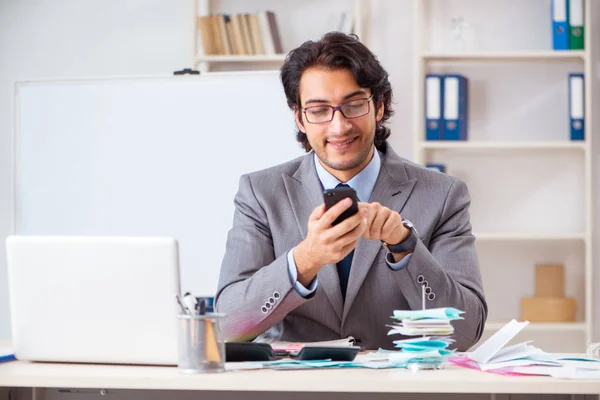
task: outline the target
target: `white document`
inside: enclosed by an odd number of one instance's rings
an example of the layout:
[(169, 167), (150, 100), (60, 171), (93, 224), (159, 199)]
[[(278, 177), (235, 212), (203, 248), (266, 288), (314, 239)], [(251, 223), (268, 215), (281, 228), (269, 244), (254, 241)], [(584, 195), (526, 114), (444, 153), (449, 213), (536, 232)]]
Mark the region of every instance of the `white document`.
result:
[[(505, 345), (517, 335), (522, 330), (530, 323), (527, 321), (523, 322), (519, 322), (514, 319), (489, 338), (470, 354), (469, 358), (474, 361), (480, 364), (484, 364), (495, 361), (492, 359), (499, 354)], [(518, 357), (519, 355), (515, 353), (514, 357)]]
[(355, 340), (352, 336), (342, 339), (332, 340), (328, 341), (308, 342), (290, 342), (274, 340), (267, 339), (257, 340), (260, 342), (269, 343), (274, 350), (297, 351), (301, 350), (305, 346), (315, 346), (340, 347), (355, 346)]
[(589, 370), (562, 366), (558, 367), (542, 366), (537, 367), (518, 367), (513, 370), (513, 372), (530, 375), (542, 375), (549, 376), (560, 379), (600, 379), (600, 371), (596, 370)]
[(524, 342), (507, 347), (500, 350), (496, 354), (490, 361), (495, 363), (504, 362), (512, 360), (525, 358), (536, 354), (540, 354), (544, 353), (542, 350), (536, 347), (528, 344), (531, 342)]

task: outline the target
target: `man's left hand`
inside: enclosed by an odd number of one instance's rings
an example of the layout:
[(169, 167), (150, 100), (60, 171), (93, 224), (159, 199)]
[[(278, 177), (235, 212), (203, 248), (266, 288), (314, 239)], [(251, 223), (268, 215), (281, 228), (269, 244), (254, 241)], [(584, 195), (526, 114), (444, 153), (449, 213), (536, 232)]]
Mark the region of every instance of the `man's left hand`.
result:
[(367, 239), (379, 240), (389, 244), (397, 244), (407, 239), (410, 234), (410, 230), (401, 223), (402, 218), (398, 212), (392, 210), (376, 202), (371, 203), (359, 202), (359, 209), (367, 209), (367, 226), (362, 236)]

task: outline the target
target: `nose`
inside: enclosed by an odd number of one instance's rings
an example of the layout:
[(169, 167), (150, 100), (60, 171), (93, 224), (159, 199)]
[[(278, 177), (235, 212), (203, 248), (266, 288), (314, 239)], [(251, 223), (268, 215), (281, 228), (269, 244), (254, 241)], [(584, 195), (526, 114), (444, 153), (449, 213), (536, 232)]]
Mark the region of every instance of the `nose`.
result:
[(345, 133), (351, 128), (351, 124), (349, 120), (344, 117), (340, 110), (335, 110), (332, 121), (330, 123), (330, 131), (334, 133), (341, 134)]

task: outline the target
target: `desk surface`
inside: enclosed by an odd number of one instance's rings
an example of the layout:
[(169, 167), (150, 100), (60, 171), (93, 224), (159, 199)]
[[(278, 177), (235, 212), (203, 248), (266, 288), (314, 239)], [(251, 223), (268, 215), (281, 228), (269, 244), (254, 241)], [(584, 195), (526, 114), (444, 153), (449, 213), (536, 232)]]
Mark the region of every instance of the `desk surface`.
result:
[(300, 370), (277, 371), (273, 370), (232, 371), (217, 374), (191, 375), (181, 373), (174, 367), (36, 363), (16, 361), (0, 364), (0, 387), (47, 387), (117, 389), (188, 390), (235, 391), (354, 392), (457, 393), (600, 394), (600, 380), (562, 380), (543, 377), (509, 377), (451, 366), (444, 370), (414, 372), (404, 369), (370, 370), (366, 369)]

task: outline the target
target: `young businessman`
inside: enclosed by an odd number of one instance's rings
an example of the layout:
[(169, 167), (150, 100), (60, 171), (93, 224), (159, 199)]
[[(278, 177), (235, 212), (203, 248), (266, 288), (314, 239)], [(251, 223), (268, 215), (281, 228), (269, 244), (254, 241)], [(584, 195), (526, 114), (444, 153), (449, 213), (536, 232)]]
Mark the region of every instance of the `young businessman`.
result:
[[(469, 218), (470, 196), (464, 183), (456, 178), (421, 167), (398, 156), (386, 141), (391, 133), (385, 123), (392, 114), (392, 91), (387, 74), (372, 53), (354, 37), (332, 32), (316, 42), (307, 42), (291, 52), (281, 69), (281, 78), (289, 107), (295, 111), (298, 140), (308, 154), (272, 168), (242, 176), (235, 202), (234, 224), (229, 233), (215, 302), (217, 310), (227, 314), (222, 330), (227, 340), (251, 340), (260, 335), (288, 341), (313, 341), (337, 339), (352, 336), (366, 349), (391, 348), (398, 336), (387, 336), (393, 309), (420, 309), (422, 305), (421, 287), (425, 287), (427, 308), (454, 307), (465, 311), (464, 320), (455, 321), (455, 349), (466, 350), (479, 340), (488, 313)], [(336, 187), (341, 182), (355, 189), (359, 200), (359, 212), (338, 225), (331, 224), (351, 203), (343, 201), (326, 211), (323, 202), (323, 190)]]

